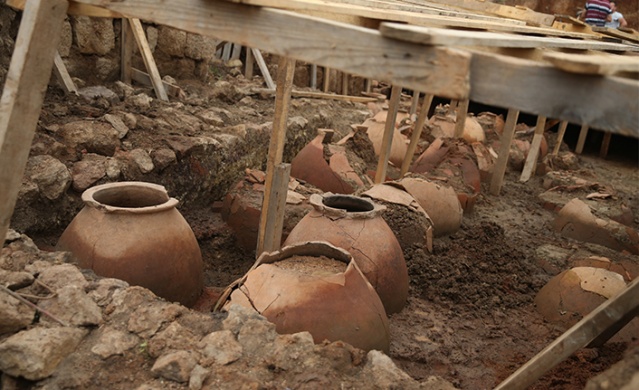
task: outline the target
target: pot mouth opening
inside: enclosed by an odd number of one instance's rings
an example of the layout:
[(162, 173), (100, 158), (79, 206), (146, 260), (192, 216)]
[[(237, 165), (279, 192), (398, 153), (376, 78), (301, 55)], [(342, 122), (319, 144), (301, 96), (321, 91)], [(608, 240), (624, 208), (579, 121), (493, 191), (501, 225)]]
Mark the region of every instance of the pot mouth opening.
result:
[(107, 211), (118, 212), (116, 211), (141, 213), (159, 211), (175, 207), (177, 201), (169, 197), (164, 187), (156, 184), (141, 182), (121, 182), (101, 185), (88, 189), (82, 196), (84, 202), (94, 207), (106, 209)]
[(352, 196), (344, 195), (333, 195), (329, 196), (325, 196), (322, 200), (322, 203), (327, 207), (343, 210), (350, 213), (360, 213), (373, 211), (375, 207), (373, 203), (366, 199)]

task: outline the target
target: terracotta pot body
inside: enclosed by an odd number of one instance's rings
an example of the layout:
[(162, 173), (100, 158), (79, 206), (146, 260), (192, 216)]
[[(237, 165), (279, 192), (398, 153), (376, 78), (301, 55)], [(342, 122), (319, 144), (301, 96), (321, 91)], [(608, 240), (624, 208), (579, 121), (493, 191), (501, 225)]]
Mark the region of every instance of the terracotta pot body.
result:
[(353, 196), (327, 194), (323, 196), (315, 194), (309, 199), (314, 209), (308, 214), (293, 228), (283, 245), (289, 245), (309, 241), (326, 241), (349, 252), (368, 280), (376, 290), (388, 314), (399, 312), (404, 307), (408, 294), (408, 272), (401, 247), (393, 232), (381, 216), (384, 208), (367, 199)]
[[(455, 115), (449, 116), (435, 115), (429, 120), (429, 124), (431, 127), (431, 135), (437, 138), (441, 137), (446, 138), (454, 138), (455, 134), (456, 119)], [(478, 142), (483, 142), (486, 137), (483, 129), (477, 120), (473, 117), (468, 116), (465, 120), (464, 129), (461, 137), (469, 143)]]
[(457, 231), (461, 225), (463, 214), (463, 210), (458, 196), (453, 188), (445, 185), (417, 178), (404, 178), (398, 182), (416, 199), (432, 220), (434, 229), (434, 234), (436, 237), (451, 234)]
[(190, 306), (196, 302), (203, 289), (203, 264), (197, 240), (189, 225), (176, 208), (178, 201), (169, 197), (163, 186), (141, 182), (123, 182), (100, 185), (86, 190), (82, 196), (85, 206), (69, 225), (61, 236), (56, 249), (71, 252), (81, 267), (93, 270), (97, 275), (124, 280), (131, 284), (147, 288), (166, 300)]
[[(261, 265), (247, 273), (245, 282), (231, 294), (230, 304), (238, 304), (255, 309), (276, 325), (276, 331), (281, 334), (289, 334), (305, 331), (310, 332), (316, 343), (341, 340), (363, 350), (375, 350), (389, 351), (390, 337), (388, 319), (378, 295), (359, 269), (348, 252), (324, 242), (307, 242), (285, 247), (278, 251), (262, 255), (260, 259)], [(278, 263), (290, 259), (295, 261), (312, 262), (322, 256), (343, 263), (342, 271), (330, 274), (314, 275), (298, 270), (278, 267)]]

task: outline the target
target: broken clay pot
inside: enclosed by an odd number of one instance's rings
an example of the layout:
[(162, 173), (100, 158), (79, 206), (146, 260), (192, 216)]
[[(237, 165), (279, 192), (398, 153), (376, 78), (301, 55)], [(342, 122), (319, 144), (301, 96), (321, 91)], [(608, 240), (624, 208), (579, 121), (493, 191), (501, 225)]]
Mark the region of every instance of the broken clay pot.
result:
[(80, 267), (90, 269), (100, 276), (121, 279), (133, 285), (145, 287), (166, 300), (180, 303), (189, 307), (196, 302), (203, 289), (203, 265), (199, 245), (191, 228), (176, 208), (178, 200), (169, 197), (165, 188), (160, 185), (142, 182), (121, 182), (100, 185), (88, 189), (81, 195), (85, 206), (64, 231), (55, 249), (71, 252)]
[(277, 333), (288, 334), (309, 331), (316, 343), (341, 340), (363, 350), (380, 350), (388, 353), (390, 340), (389, 326), (387, 316), (379, 297), (348, 252), (324, 242), (304, 242), (282, 248), (275, 252), (262, 254), (258, 260), (260, 265), (248, 272), (244, 283), (231, 293), (229, 304), (239, 304), (256, 310), (275, 324)]
[(408, 271), (400, 244), (392, 231), (381, 216), (385, 208), (367, 199), (355, 196), (327, 194), (323, 196), (315, 194), (311, 196), (310, 201), (314, 209), (299, 222), (290, 233), (284, 244), (288, 245), (309, 241), (326, 241), (351, 253), (357, 264), (379, 295), (388, 314), (399, 312), (405, 305), (408, 295)]
[[(431, 130), (430, 134), (436, 138), (455, 138), (456, 116), (454, 115), (442, 115), (436, 114), (431, 117), (429, 121), (429, 126)], [(464, 127), (461, 138), (465, 140), (469, 143), (478, 142), (483, 142), (486, 138), (483, 128), (475, 118), (471, 116), (466, 116)]]

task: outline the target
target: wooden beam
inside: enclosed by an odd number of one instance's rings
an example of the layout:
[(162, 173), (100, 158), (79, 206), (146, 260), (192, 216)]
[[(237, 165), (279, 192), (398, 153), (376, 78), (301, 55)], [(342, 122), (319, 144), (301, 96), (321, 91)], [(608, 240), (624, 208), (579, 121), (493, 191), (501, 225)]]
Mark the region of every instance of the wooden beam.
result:
[(398, 86), (393, 85), (389, 102), (389, 108), (387, 113), (384, 132), (380, 149), (380, 153), (374, 183), (377, 184), (384, 182), (386, 179), (387, 166), (392, 146), (392, 141), (394, 133), (397, 114), (398, 111), (402, 88)]
[(383, 22), (379, 29), (383, 36), (404, 41), (428, 45), (461, 46), (503, 47), (514, 48), (558, 48), (588, 50), (633, 51), (639, 51), (638, 46), (590, 40), (568, 39), (556, 37), (530, 36), (494, 32), (458, 30)]
[(66, 94), (73, 93), (77, 95), (78, 93), (77, 89), (58, 51), (56, 51), (54, 61), (54, 72), (56, 76), (63, 88)]
[[(132, 81), (134, 81), (149, 87), (154, 87), (149, 74), (135, 68), (131, 68), (131, 73)], [(180, 97), (184, 95), (184, 91), (178, 86), (169, 83), (165, 81), (162, 81), (164, 88), (168, 95), (175, 97)]]
[(440, 4), (459, 7), (463, 9), (475, 11), (485, 12), (490, 14), (524, 21), (530, 24), (539, 25), (552, 26), (554, 19), (554, 15), (544, 14), (546, 13), (536, 12), (526, 7), (519, 6), (513, 7), (485, 1), (467, 0), (429, 0), (430, 2)]
[(523, 169), (520, 178), (520, 182), (525, 182), (529, 180), (537, 165), (538, 156), (540, 152), (540, 148), (542, 139), (544, 134), (545, 126), (547, 118), (543, 116), (538, 116), (534, 134), (530, 149)]
[(610, 330), (618, 330), (618, 324), (635, 317), (639, 312), (639, 277), (627, 285), (625, 289), (618, 294), (603, 303), (545, 348), (496, 387), (495, 390), (514, 390), (525, 389), (551, 369), (566, 359), (578, 350), (589, 345), (601, 335), (610, 336)]
[(128, 19), (132, 32), (141, 54), (144, 63), (151, 80), (157, 98), (164, 101), (168, 101), (168, 96), (163, 86), (161, 78), (147, 40), (140, 20), (136, 18)]
[(121, 19), (121, 61), (120, 78), (124, 83), (131, 84), (132, 80), (132, 61), (134, 38), (131, 26), (126, 19)]
[(251, 48), (246, 47), (245, 71), (245, 76), (248, 80), (253, 78), (254, 70), (254, 61), (253, 52)]
[(323, 92), (326, 93), (329, 91), (330, 83), (330, 75), (331, 69), (328, 67), (324, 67), (323, 87)]
[(31, 145), (35, 132), (47, 85), (50, 78), (68, 4), (67, 0), (30, 0), (25, 6), (0, 101), (0, 168), (0, 230), (0, 243), (4, 243), (20, 188)]
[(611, 76), (606, 77), (574, 74), (565, 72), (548, 65), (528, 60), (478, 52), (473, 52), (471, 67), (471, 88), (470, 99), (481, 103), (503, 107), (511, 107), (529, 113), (563, 120), (575, 123), (587, 123), (593, 127), (632, 137), (639, 138), (639, 98), (639, 80), (635, 80)]
[(403, 177), (407, 173), (412, 161), (416, 149), (422, 133), (424, 124), (428, 118), (428, 113), (434, 97), (432, 94), (425, 95), (419, 115), (412, 133), (410, 142), (400, 170), (400, 177)]
[(265, 249), (267, 234), (267, 224), (274, 229), (272, 222), (274, 217), (268, 214), (274, 210), (269, 210), (269, 206), (277, 202), (271, 199), (276, 198), (273, 187), (276, 166), (282, 163), (283, 153), (286, 136), (289, 105), (291, 100), (291, 93), (295, 68), (295, 60), (290, 59), (282, 56), (279, 61), (278, 68), (275, 109), (272, 134), (271, 134), (266, 166), (266, 174), (264, 196), (258, 234), (258, 239), (256, 251), (256, 258), (260, 256)]
[(231, 42), (226, 42), (223, 47), (222, 51), (221, 60), (225, 62), (229, 61), (231, 57), (231, 53), (233, 45), (233, 43)]
[(148, 21), (223, 40), (231, 40), (242, 45), (261, 49), (273, 54), (286, 56), (307, 62), (330, 67), (356, 75), (381, 80), (387, 80), (395, 85), (403, 86), (449, 98), (468, 98), (468, 86), (469, 54), (456, 49), (436, 47), (428, 48), (410, 43), (393, 41), (385, 38), (377, 31), (275, 9), (256, 7), (222, 1), (176, 0), (164, 3), (158, 8), (156, 0), (79, 0), (84, 4), (98, 5), (119, 12), (124, 12), (131, 17), (141, 17)]
[(580, 130), (579, 136), (578, 137), (578, 141), (576, 145), (575, 152), (576, 154), (580, 154), (584, 151), (583, 150), (587, 136), (589, 130), (589, 126), (587, 124), (583, 124)]
[(575, 73), (599, 75), (610, 75), (622, 72), (628, 72), (639, 73), (639, 56), (601, 55), (603, 54), (578, 54), (554, 52), (546, 52), (543, 56), (544, 60), (565, 71)]
[(268, 89), (276, 89), (275, 84), (272, 78), (269, 70), (259, 49), (251, 48), (251, 50), (258, 66)]
[[(324, 99), (333, 100), (348, 101), (360, 103), (364, 103), (375, 102), (379, 100), (377, 98), (356, 96), (334, 94), (332, 93), (327, 93), (308, 91), (291, 91), (291, 97), (309, 98)], [(262, 89), (258, 89), (254, 92), (265, 93), (275, 93), (277, 90)]]
[(349, 84), (348, 86), (349, 81), (349, 77), (348, 73), (344, 72), (342, 74), (342, 95), (343, 95), (347, 96), (349, 91)]
[[(269, 184), (271, 185), (264, 187), (264, 193), (272, 194), (268, 198), (268, 204), (263, 203), (261, 216), (266, 219), (264, 230), (260, 232), (256, 256), (264, 252), (272, 252), (280, 249), (285, 214), (285, 210), (290, 174), (291, 164), (279, 163), (274, 168), (273, 175), (273, 179)], [(261, 241), (262, 247), (258, 246)]]
[(604, 132), (604, 134), (601, 146), (599, 155), (600, 157), (605, 159), (607, 156), (611, 138), (612, 134), (609, 132)]
[(558, 131), (556, 142), (556, 143), (553, 150), (552, 155), (557, 156), (559, 151), (567, 128), (568, 122), (566, 121), (562, 121), (559, 126)]
[[(70, 2), (68, 7), (67, 14), (72, 15), (78, 15), (94, 17), (115, 18), (113, 19), (122, 18), (121, 14), (101, 8), (89, 5), (71, 2)], [(20, 10), (24, 10), (26, 0), (6, 0), (6, 4), (12, 7)]]
[(500, 142), (500, 146), (498, 154), (498, 158), (493, 169), (489, 191), (493, 195), (499, 195), (502, 185), (509, 157), (510, 149), (514, 135), (519, 113), (519, 111), (515, 109), (509, 109)]
[(413, 92), (409, 114), (409, 115), (412, 121), (412, 116), (416, 114), (418, 105), (419, 105), (420, 92), (418, 91), (413, 91)]
[(469, 105), (469, 99), (464, 99), (459, 102), (456, 111), (456, 118), (454, 138), (461, 138), (464, 132), (466, 119)]
[(310, 73), (310, 88), (315, 89), (313, 90), (317, 89), (317, 65), (315, 64), (311, 64)]
[(237, 44), (233, 44), (233, 46), (231, 54), (231, 59), (239, 59), (241, 54), (242, 45)]
[(619, 29), (610, 28), (604, 27), (592, 27), (592, 30), (599, 33), (621, 39), (630, 41), (634, 43), (639, 43), (639, 36), (627, 33)]

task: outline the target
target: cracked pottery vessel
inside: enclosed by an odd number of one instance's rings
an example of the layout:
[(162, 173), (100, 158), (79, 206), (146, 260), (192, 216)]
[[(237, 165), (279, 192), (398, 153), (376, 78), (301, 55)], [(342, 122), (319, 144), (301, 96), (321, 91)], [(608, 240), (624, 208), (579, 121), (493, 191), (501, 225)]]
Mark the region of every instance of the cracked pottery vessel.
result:
[(374, 349), (388, 353), (390, 342), (389, 324), (382, 302), (349, 253), (326, 242), (317, 241), (300, 243), (282, 248), (278, 251), (262, 254), (257, 262), (258, 266), (250, 270), (246, 275), (242, 284), (231, 293), (230, 300), (226, 305), (237, 304), (256, 310), (276, 326), (276, 331), (281, 334), (290, 334), (307, 331), (312, 335), (315, 343), (321, 343), (325, 340), (334, 341), (343, 341), (366, 351)]
[(196, 301), (203, 290), (203, 265), (199, 245), (191, 228), (176, 208), (179, 200), (169, 197), (164, 186), (143, 182), (121, 182), (101, 185), (90, 188), (81, 195), (85, 206), (65, 229), (55, 249), (71, 252), (80, 267), (93, 270), (97, 275), (124, 280), (130, 284), (145, 287), (164, 299), (191, 307)]
[(381, 215), (386, 208), (364, 198), (348, 195), (336, 195), (328, 193), (323, 196), (317, 194), (311, 195), (310, 202), (314, 209), (301, 220), (291, 231), (284, 244), (285, 245), (309, 241), (326, 241), (349, 252), (365, 276), (377, 292), (388, 314), (399, 312), (405, 305), (408, 295), (408, 287), (409, 281), (407, 268), (401, 247), (395, 235)]

